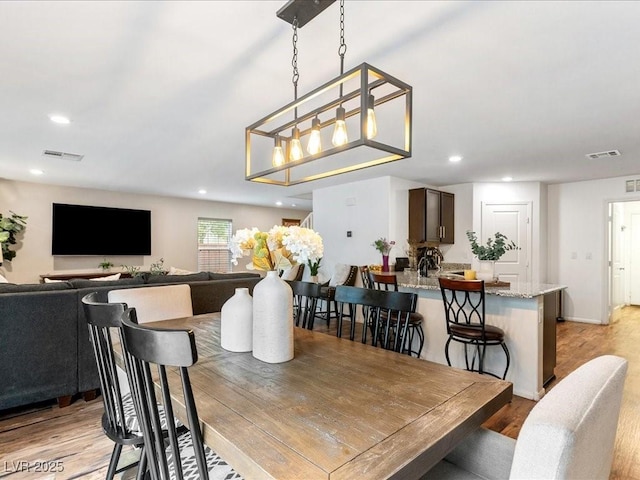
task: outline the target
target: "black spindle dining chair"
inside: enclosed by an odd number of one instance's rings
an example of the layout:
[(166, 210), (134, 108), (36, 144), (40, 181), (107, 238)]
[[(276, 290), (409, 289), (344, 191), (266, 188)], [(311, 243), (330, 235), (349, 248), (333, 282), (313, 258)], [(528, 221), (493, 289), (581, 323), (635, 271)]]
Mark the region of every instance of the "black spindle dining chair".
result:
[[(409, 328), (409, 335), (407, 339), (407, 345), (405, 346), (407, 353), (418, 358), (420, 357), (424, 344), (425, 339), (422, 325), (425, 317), (420, 313), (414, 311), (410, 313)], [(370, 279), (369, 282), (370, 288), (374, 288), (379, 290), (392, 291), (398, 291), (397, 274), (387, 273), (378, 273), (370, 271), (368, 273)], [(414, 343), (417, 344), (414, 351)]]
[(306, 329), (313, 330), (316, 313), (317, 309), (318, 301), (321, 297), (321, 285), (313, 282), (295, 281), (287, 281), (292, 289), (294, 298), (294, 317), (295, 325)]
[[(188, 369), (196, 363), (198, 358), (194, 334), (191, 330), (179, 330), (159, 329), (137, 324), (135, 309), (130, 308), (125, 310), (122, 319), (122, 325), (127, 363), (131, 373), (129, 378), (145, 440), (148, 469), (152, 480), (187, 479), (200, 479), (207, 480), (211, 477), (232, 480), (243, 478), (233, 468), (211, 449), (204, 445), (195, 400), (190, 381)], [(168, 419), (175, 418), (171, 397), (169, 375), (179, 375), (188, 422), (189, 430), (181, 434), (170, 423), (167, 436), (169, 441), (160, 433), (160, 420), (154, 380), (154, 373), (160, 384), (159, 391)]]
[[(102, 427), (105, 435), (114, 442), (114, 446), (109, 465), (106, 478), (110, 480), (118, 473), (136, 466), (138, 462), (117, 469), (123, 446), (127, 445), (143, 447), (144, 441), (137, 419), (131, 395), (122, 391), (119, 384), (111, 328), (115, 328), (120, 331), (122, 313), (126, 310), (126, 303), (110, 303), (102, 302), (98, 292), (94, 292), (82, 297), (82, 303), (96, 360), (100, 383), (104, 410), (102, 418)], [(141, 451), (141, 460), (137, 478), (142, 478), (145, 468), (144, 447)]]
[[(408, 334), (411, 312), (415, 310), (418, 296), (414, 293), (389, 291), (337, 285), (335, 295), (336, 302), (365, 306), (368, 313), (363, 326), (362, 343), (367, 343), (367, 325), (370, 325), (372, 345), (402, 353), (410, 354), (406, 347), (408, 339)], [(339, 307), (339, 328), (342, 321)]]

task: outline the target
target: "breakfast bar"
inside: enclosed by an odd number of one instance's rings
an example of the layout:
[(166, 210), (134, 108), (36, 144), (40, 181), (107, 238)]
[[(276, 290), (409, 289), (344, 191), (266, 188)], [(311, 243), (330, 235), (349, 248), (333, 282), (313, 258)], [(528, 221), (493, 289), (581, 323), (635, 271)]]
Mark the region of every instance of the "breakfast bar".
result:
[[(511, 364), (505, 380), (512, 382), (514, 395), (538, 401), (545, 394), (545, 385), (554, 378), (556, 339), (556, 319), (559, 315), (560, 296), (566, 287), (562, 285), (522, 283), (518, 282), (506, 286), (486, 288), (486, 323), (496, 326), (504, 330), (507, 344), (511, 357)], [(417, 311), (424, 315), (425, 344), (420, 358), (446, 365), (444, 347), (448, 337), (442, 298), (437, 277), (419, 277), (414, 273), (398, 273), (397, 279), (400, 290), (418, 293)], [(487, 348), (485, 360), (485, 370), (499, 372), (504, 370), (505, 362), (504, 353), (498, 348)], [(464, 348), (454, 343), (450, 348), (452, 367), (464, 368)]]

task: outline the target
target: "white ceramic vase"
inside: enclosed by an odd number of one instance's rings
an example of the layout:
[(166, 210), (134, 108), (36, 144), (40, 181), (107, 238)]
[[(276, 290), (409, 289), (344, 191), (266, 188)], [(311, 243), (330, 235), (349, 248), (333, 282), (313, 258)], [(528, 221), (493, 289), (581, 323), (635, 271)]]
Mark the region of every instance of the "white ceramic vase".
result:
[(253, 342), (253, 302), (248, 288), (235, 288), (235, 294), (224, 303), (221, 310), (221, 328), (220, 332), (221, 346), (228, 351), (237, 352), (248, 352), (252, 350)]
[(479, 260), (479, 265), (478, 270), (476, 273), (476, 278), (479, 280), (483, 280), (486, 282), (490, 282), (494, 281), (495, 277), (495, 261), (491, 260)]
[(279, 277), (277, 271), (268, 271), (266, 277), (256, 284), (253, 293), (253, 356), (257, 359), (269, 363), (281, 363), (294, 359), (293, 294), (289, 285)]

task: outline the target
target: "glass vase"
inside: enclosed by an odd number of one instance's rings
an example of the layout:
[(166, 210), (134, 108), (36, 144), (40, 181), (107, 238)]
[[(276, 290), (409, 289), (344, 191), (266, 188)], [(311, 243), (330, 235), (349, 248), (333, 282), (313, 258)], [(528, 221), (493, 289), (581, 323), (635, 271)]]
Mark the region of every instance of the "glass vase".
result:
[(382, 272), (389, 272), (389, 255), (382, 254)]

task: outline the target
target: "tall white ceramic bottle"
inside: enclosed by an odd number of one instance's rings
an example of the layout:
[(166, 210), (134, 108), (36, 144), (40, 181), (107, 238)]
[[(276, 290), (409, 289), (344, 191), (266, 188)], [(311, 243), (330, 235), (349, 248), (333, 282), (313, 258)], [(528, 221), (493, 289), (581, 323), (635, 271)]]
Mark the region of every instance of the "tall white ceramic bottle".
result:
[(277, 271), (268, 271), (266, 277), (254, 286), (253, 297), (253, 356), (259, 360), (269, 363), (280, 363), (288, 361), (294, 358), (293, 298), (292, 290), (288, 284), (279, 277)]

